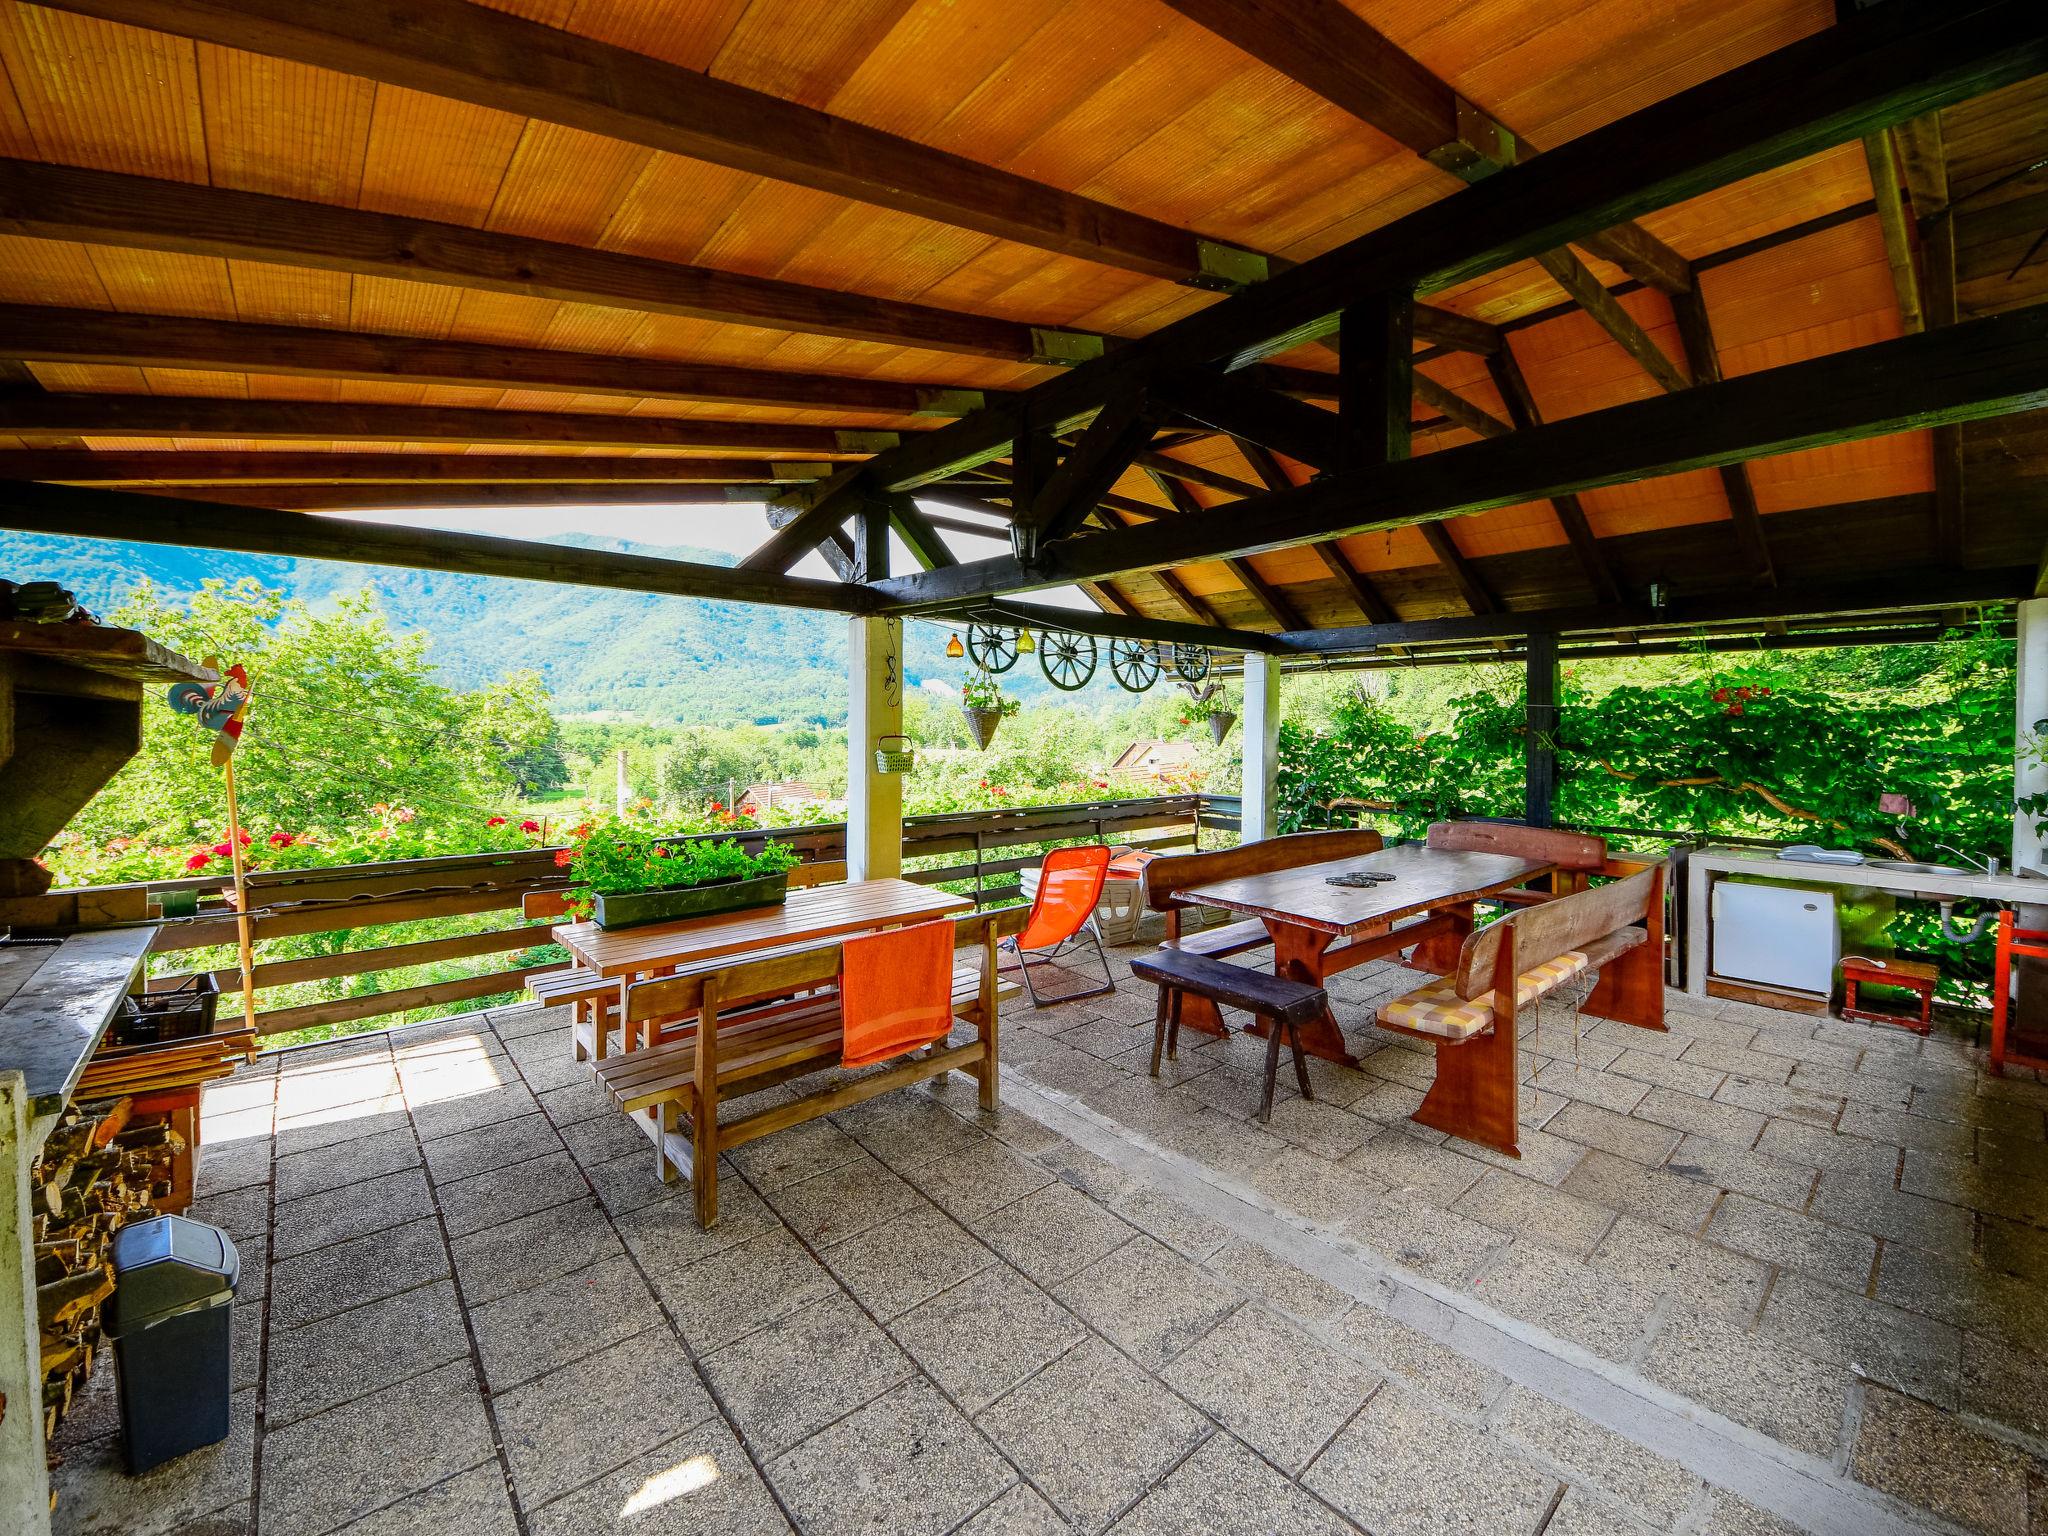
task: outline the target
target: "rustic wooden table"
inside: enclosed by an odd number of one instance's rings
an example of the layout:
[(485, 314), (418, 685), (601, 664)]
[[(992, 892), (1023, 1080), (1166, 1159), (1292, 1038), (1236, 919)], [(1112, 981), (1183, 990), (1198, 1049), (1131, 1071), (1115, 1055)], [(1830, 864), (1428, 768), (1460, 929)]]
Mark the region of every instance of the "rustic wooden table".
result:
[[(1273, 939), (1275, 972), (1321, 986), (1330, 975), (1415, 945), (1414, 967), (1444, 975), (1455, 966), (1458, 949), (1473, 925), (1472, 903), (1540, 877), (1555, 868), (1550, 863), (1501, 854), (1410, 845), (1347, 859), (1221, 881), (1184, 892), (1186, 902), (1249, 914), (1262, 920)], [(1328, 1059), (1355, 1066), (1333, 1014), (1328, 1011), (1303, 1031), (1304, 1049)], [(1392, 881), (1361, 887), (1330, 885), (1328, 877), (1355, 870), (1393, 874)], [(1396, 930), (1395, 924), (1417, 918), (1424, 921)]]

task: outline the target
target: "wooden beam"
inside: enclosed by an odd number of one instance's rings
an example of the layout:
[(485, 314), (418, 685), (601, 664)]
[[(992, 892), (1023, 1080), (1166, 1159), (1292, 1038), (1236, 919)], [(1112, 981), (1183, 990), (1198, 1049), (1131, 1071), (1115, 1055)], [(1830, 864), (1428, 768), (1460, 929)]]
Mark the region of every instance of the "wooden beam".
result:
[(1177, 281), (1228, 282), (1238, 263), (1214, 259), (1197, 234), (718, 77), (462, 0), (408, 0), (401, 10), (353, 2), (311, 7), (297, 0), (62, 0), (59, 8), (469, 103), (887, 208), (1041, 249)]
[(921, 567), (927, 570), (957, 564), (957, 559), (944, 542), (934, 521), (909, 496), (895, 496), (888, 500), (888, 516), (897, 533)]
[(1924, 328), (1925, 319), (1907, 211), (1901, 187), (1901, 170), (1889, 131), (1879, 131), (1865, 136), (1862, 142), (1894, 290), (1905, 330), (1912, 332)]
[(1432, 305), (1418, 303), (1414, 306), (1413, 333), (1416, 339), (1452, 350), (1490, 356), (1502, 346), (1502, 331), (1496, 325)]
[(23, 392), (0, 392), (0, 434), (338, 442), (429, 442), (503, 446), (546, 444), (591, 448), (778, 453), (818, 459), (871, 453), (896, 444), (899, 434), (768, 422), (721, 422), (702, 419), (587, 411), (550, 412), (153, 395)]
[(1570, 296), (1667, 391), (1674, 392), (1688, 388), (1691, 382), (1574, 253), (1563, 248), (1540, 255), (1537, 261)]
[(1414, 389), (1412, 333), (1413, 300), (1406, 291), (1366, 296), (1345, 310), (1340, 327), (1339, 461), (1334, 468), (1352, 470), (1409, 457)]
[(686, 596), (848, 612), (866, 612), (874, 603), (866, 588), (666, 559), (484, 536), (317, 517), (306, 514), (154, 496), (128, 491), (0, 482), (0, 526), (25, 531), (396, 566)]
[(1191, 485), (1197, 485), (1237, 497), (1259, 494), (1261, 487), (1174, 457), (1166, 453), (1147, 450), (1135, 454), (1132, 463)]
[(1452, 422), (1482, 437), (1502, 436), (1513, 430), (1510, 425), (1423, 373), (1416, 371), (1413, 375), (1414, 395), (1423, 403), (1439, 411)]
[(1447, 520), (1429, 521), (1418, 525), (1434, 556), (1450, 575), (1462, 598), (1473, 614), (1495, 613), (1499, 606), (1468, 559), (1458, 547), (1447, 525)]
[(1143, 391), (1134, 389), (1108, 402), (1054, 471), (1047, 475), (1028, 504), (1028, 514), (1020, 503), (1019, 525), (1028, 529), (1040, 545), (1071, 535), (1118, 480), (1153, 434), (1150, 402)]
[(129, 482), (184, 483), (268, 481), (283, 484), (333, 482), (608, 482), (724, 484), (758, 482), (766, 486), (821, 478), (831, 466), (782, 461), (684, 457), (597, 457), (563, 454), (484, 455), (423, 453), (151, 451), (0, 449), (0, 479), (104, 483)]
[(1288, 649), (1268, 633), (1179, 623), (1145, 616), (1121, 617), (1016, 601), (1000, 601), (980, 610), (995, 613), (1009, 622), (1027, 624), (1034, 628), (1064, 629), (1093, 635), (1190, 644), (1235, 651), (1252, 651), (1277, 654)]
[(265, 506), (308, 511), (330, 511), (443, 507), (489, 509), (558, 506), (728, 506), (738, 502), (766, 503), (774, 487), (688, 484), (630, 484), (617, 482), (519, 483), (446, 481), (405, 483), (347, 482), (319, 484), (218, 484), (150, 487), (137, 485), (124, 487), (145, 495), (247, 506)]
[[(1207, 603), (1193, 594), (1172, 570), (1161, 568), (1150, 573), (1166, 594), (1194, 623), (1223, 628), (1223, 620)], [(1107, 499), (1097, 510), (1097, 517), (1105, 526), (1112, 529), (1136, 526), (1133, 516), (1158, 516), (1159, 509), (1147, 507), (1146, 514), (1131, 514), (1115, 506)]]
[[(1577, 495), (1568, 494), (1553, 498), (1551, 505), (1597, 600), (1605, 602), (1619, 602), (1620, 588)], [(1530, 388), (1510, 345), (1504, 345), (1500, 353), (1489, 361), (1489, 368), (1515, 430), (1527, 430), (1541, 424), (1542, 418)]]
[[(1965, 466), (1961, 426), (1940, 425), (1930, 431), (1936, 510), (1936, 548), (1941, 559), (1952, 565), (1964, 564), (1967, 554)], [(1930, 329), (1954, 325), (1959, 317), (1954, 219), (1945, 207), (1928, 216), (1922, 224), (1922, 248), (1926, 263), (1926, 319)]]
[(1230, 377), (1204, 371), (1155, 381), (1154, 394), (1166, 406), (1214, 430), (1264, 447), (1317, 468), (1334, 468), (1339, 460), (1341, 431), (1336, 414)]
[[(1477, 108), (1339, 0), (1167, 0), (1174, 9), (1465, 182), (1479, 181), (1532, 154), (1534, 148)], [(1685, 281), (1685, 263), (1646, 231), (1630, 225), (1591, 246), (1635, 276), (1659, 286)]]
[(1940, 113), (1936, 111), (1896, 123), (1891, 129), (1901, 173), (1910, 194), (1914, 215), (1925, 221), (1948, 207), (1950, 196), (1945, 154), (1944, 134)]
[[(1731, 520), (1739, 549), (1756, 583), (1766, 586), (1776, 585), (1775, 569), (1749, 473), (1743, 463), (1720, 464), (1717, 471), (1729, 503)], [(1672, 299), (1674, 313), (1693, 377), (1700, 385), (1716, 385), (1724, 381), (1710, 315), (1698, 289)]]
[[(1245, 560), (1226, 558), (1221, 562), (1233, 577), (1248, 593), (1279, 629), (1300, 628), (1303, 622), (1299, 612), (1288, 598)], [(1183, 516), (1203, 512), (1203, 508), (1183, 484), (1149, 468), (1147, 474)]]
[[(1027, 362), (1049, 362), (1048, 327), (457, 225), (255, 193), (82, 168), (0, 158), (0, 229), (19, 235), (393, 278), (705, 320), (735, 323)], [(1102, 337), (1060, 330), (1070, 361), (1102, 352)]]
[(550, 389), (579, 393), (903, 415), (917, 413), (943, 400), (948, 387), (662, 360), (324, 329), (0, 304), (0, 355), (45, 362), (105, 363), (422, 383)]
[(741, 569), (765, 573), (781, 573), (819, 545), (849, 517), (864, 508), (871, 497), (861, 489), (865, 465), (853, 464), (842, 467), (827, 479), (785, 494), (770, 511), (771, 538), (739, 562)]
[[(1366, 576), (1355, 568), (1338, 545), (1332, 541), (1309, 546), (1327, 571), (1369, 623), (1390, 622), (1398, 617)], [(1258, 445), (1235, 439), (1235, 445), (1269, 491), (1291, 490), (1295, 483), (1274, 455)]]
[(1635, 480), (2048, 406), (2048, 304), (1874, 344), (1581, 415), (1533, 429), (1359, 472), (1330, 476), (1284, 492), (1060, 546), (1042, 566), (1028, 571), (1005, 559), (964, 564), (955, 571), (891, 581), (883, 595), (893, 610), (909, 610), (971, 597), (1267, 550), (1485, 510)]

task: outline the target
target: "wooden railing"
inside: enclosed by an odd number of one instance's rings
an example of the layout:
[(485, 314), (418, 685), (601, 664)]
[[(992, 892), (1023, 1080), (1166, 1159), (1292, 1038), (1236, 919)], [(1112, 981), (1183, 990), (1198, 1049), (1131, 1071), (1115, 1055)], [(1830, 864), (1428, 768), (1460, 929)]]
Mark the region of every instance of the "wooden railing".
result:
[[(263, 1036), (361, 1021), (522, 991), (531, 972), (561, 964), (559, 959), (505, 966), (462, 976), (286, 1005), (265, 1002), (260, 992), (294, 984), (359, 977), (381, 978), (426, 964), (517, 954), (549, 943), (547, 927), (526, 925), (516, 916), (527, 893), (565, 888), (568, 879), (549, 848), (253, 874), (250, 880), (259, 1009), (255, 1029)], [(1164, 850), (1215, 843), (1238, 828), (1236, 797), (1187, 795), (906, 817), (903, 850), (908, 880), (956, 887), (985, 905), (1016, 899), (1019, 871), (1036, 864), (1046, 844), (1092, 839)], [(92, 890), (94, 910), (139, 912), (168, 897), (172, 906), (197, 904), (196, 913), (164, 919), (152, 953), (177, 955), (236, 943), (236, 921), (221, 878), (197, 877)], [(480, 923), (455, 933), (289, 958), (263, 958), (264, 941), (307, 935), (347, 936), (400, 924), (473, 917)], [(845, 858), (845, 827), (835, 824), (706, 835), (757, 846), (770, 838), (793, 847), (805, 863), (836, 862)], [(241, 972), (232, 966), (212, 972), (226, 995), (238, 990)], [(175, 986), (193, 973), (187, 970), (153, 976), (152, 988)]]

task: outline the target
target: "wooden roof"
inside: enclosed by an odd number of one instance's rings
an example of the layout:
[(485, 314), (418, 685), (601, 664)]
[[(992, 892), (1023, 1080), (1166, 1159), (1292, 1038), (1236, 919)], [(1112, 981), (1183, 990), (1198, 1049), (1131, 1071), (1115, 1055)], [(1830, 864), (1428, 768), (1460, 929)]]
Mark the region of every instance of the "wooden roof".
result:
[[(0, 479), (120, 485), (274, 508), (774, 497), (1037, 382), (1220, 302), (1216, 288), (1315, 257), (1451, 197), (1493, 170), (1503, 124), (1526, 160), (1836, 25), (1834, 0), (1472, 0), (1015, 0), (1011, 3), (601, 0), (296, 4), (296, 0), (0, 2)], [(1418, 456), (2039, 302), (2048, 295), (2048, 174), (2048, 82), (2036, 76), (1769, 169), (1429, 294), (1414, 323), (1413, 451)], [(1688, 594), (1834, 592), (1861, 581), (2032, 567), (2048, 533), (2039, 414), (1880, 435), (1234, 558), (1123, 572), (1090, 587), (1108, 612), (1264, 632), (1574, 609), (1673, 586)], [(1079, 510), (1112, 529), (1308, 482), (1311, 465), (1167, 413), (1133, 427), (1132, 461)], [(1313, 342), (1265, 358), (1263, 383), (1327, 409), (1340, 391), (1334, 352)], [(926, 487), (934, 514), (944, 498), (1009, 509), (1008, 461)], [(1943, 591), (2021, 596), (2003, 576)]]

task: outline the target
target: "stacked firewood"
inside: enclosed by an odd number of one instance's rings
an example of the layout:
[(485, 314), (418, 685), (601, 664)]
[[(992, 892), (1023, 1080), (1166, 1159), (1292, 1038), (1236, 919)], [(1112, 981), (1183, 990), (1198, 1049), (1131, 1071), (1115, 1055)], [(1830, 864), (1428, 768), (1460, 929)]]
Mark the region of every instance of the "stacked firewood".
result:
[(154, 1198), (171, 1190), (173, 1160), (184, 1144), (165, 1115), (135, 1115), (132, 1100), (126, 1097), (70, 1106), (51, 1132), (30, 1177), (46, 1436), (52, 1435), (68, 1410), (74, 1390), (88, 1377), (101, 1336), (100, 1313), (114, 1286), (109, 1252), (115, 1233), (130, 1221), (149, 1216)]

